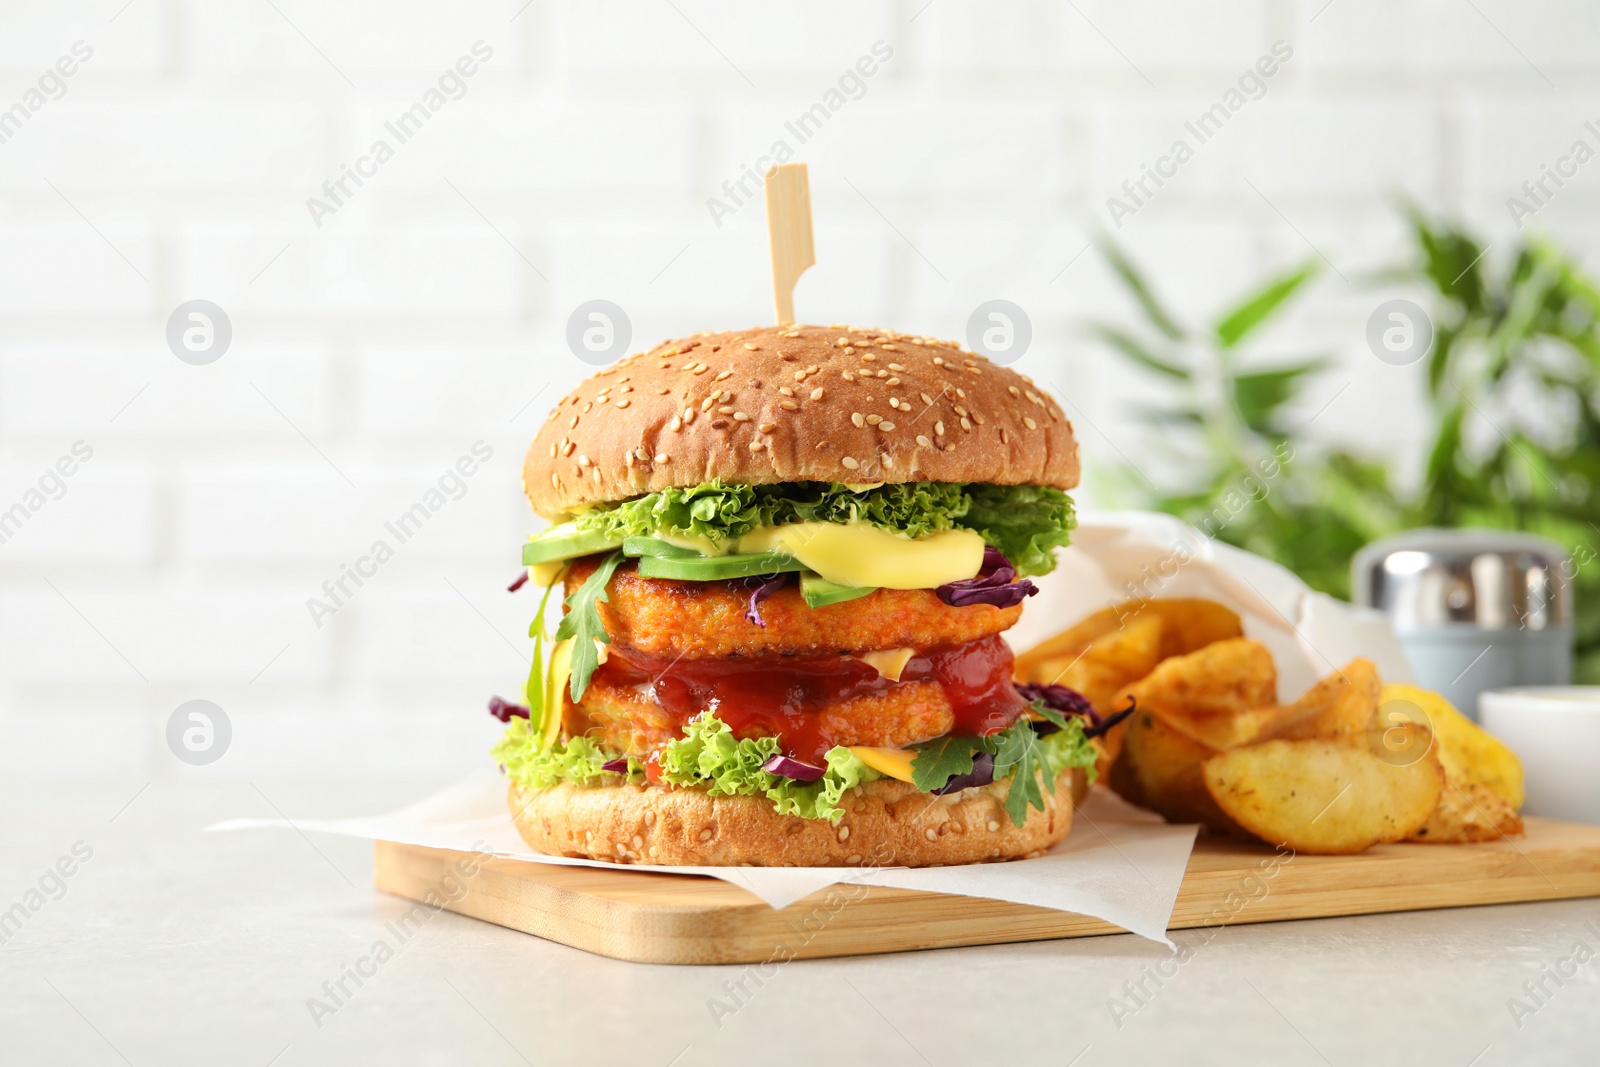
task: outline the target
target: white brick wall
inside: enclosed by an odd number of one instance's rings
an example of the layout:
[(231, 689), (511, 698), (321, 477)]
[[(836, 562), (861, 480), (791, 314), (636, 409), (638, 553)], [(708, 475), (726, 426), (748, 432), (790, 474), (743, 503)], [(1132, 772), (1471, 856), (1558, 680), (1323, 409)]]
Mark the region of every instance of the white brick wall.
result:
[[(771, 313), (760, 203), (716, 225), (705, 206), (880, 40), (895, 53), (799, 151), (812, 168), (819, 262), (797, 291), (801, 314), (959, 336), (978, 301), (1005, 296), (1030, 310), (1037, 339), (1022, 368), (1064, 390), (1094, 421), (1082, 434), (1091, 471), (1150, 444), (1120, 413), (1149, 385), (1082, 341), (1082, 320), (1132, 314), (1092, 251), (1065, 268), (1097, 232), (1114, 231), (1181, 313), (1203, 323), (1268, 272), (1324, 253), (1352, 280), (1328, 272), (1263, 347), (1339, 355), (1317, 396), (1348, 386), (1318, 432), (1414, 453), (1418, 372), (1377, 363), (1360, 342), (1366, 316), (1382, 296), (1358, 278), (1405, 252), (1395, 197), (1461, 213), (1496, 239), (1512, 233), (1504, 200), (1600, 118), (1600, 17), (1591, 3), (1220, 0), (1200, 4), (949, 0), (839, 0), (750, 5), (708, 0), (435, 4), (141, 0), (120, 13), (108, 3), (11, 4), (0, 16), (0, 115), (81, 39), (95, 54), (0, 147), (0, 513), (20, 500), (81, 439), (95, 454), (0, 547), (0, 774), (190, 775), (396, 773), (468, 767), (494, 735), (482, 699), (519, 689), (531, 594), (505, 595), (522, 536), (537, 526), (517, 494), (521, 451), (552, 402), (590, 369), (565, 351), (564, 322), (576, 303), (604, 296), (629, 310), (636, 346), (691, 330), (763, 322)], [(1115, 229), (1105, 204), (1280, 39), (1295, 56), (1138, 214)], [(478, 439), (494, 458), (322, 628), (305, 604)], [(480, 39), (494, 57), (319, 228), (305, 206)], [(186, 768), (168, 754), (161, 731), (176, 704), (203, 696), (233, 717), (234, 749), (211, 768)], [(190, 298), (216, 300), (232, 317), (232, 349), (209, 367), (178, 362), (163, 341), (168, 314)], [(1584, 257), (1600, 249), (1600, 163), (1590, 163), (1537, 220)]]

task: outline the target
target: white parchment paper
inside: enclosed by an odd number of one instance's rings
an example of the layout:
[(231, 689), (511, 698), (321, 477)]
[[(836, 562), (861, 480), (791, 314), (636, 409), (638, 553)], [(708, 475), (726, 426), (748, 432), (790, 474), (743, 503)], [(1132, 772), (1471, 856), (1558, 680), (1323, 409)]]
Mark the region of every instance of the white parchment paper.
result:
[[(783, 908), (837, 882), (859, 882), (1009, 901), (1102, 918), (1136, 934), (1169, 944), (1165, 933), (1196, 834), (1196, 827), (1168, 825), (1154, 815), (1129, 806), (1103, 788), (1093, 788), (1065, 840), (1044, 856), (1018, 862), (924, 869), (663, 867), (552, 857), (530, 851), (515, 830), (506, 807), (504, 781), (491, 766), (455, 785), (398, 811), (364, 817), (325, 819), (233, 819), (208, 828), (215, 831), (281, 827), (464, 851), (485, 850), (506, 858), (562, 865), (609, 867), (650, 878), (653, 872), (710, 876), (741, 887), (775, 908)], [(1385, 618), (1315, 593), (1279, 565), (1218, 543), (1171, 517), (1136, 511), (1085, 515), (1056, 572), (1037, 580), (1042, 592), (1029, 601), (1022, 623), (1009, 634), (1013, 647), (1024, 649), (1093, 611), (1125, 600), (1180, 596), (1215, 598), (1242, 614), (1247, 633), (1271, 647), (1279, 667), (1281, 700), (1290, 700), (1319, 677), (1360, 654), (1374, 660), (1387, 680), (1409, 680), (1411, 672)]]

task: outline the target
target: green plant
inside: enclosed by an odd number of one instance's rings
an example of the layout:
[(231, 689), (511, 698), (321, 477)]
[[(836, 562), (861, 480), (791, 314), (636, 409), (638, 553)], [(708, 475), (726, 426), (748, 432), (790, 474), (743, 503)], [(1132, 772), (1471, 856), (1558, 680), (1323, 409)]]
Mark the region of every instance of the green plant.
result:
[(1288, 413), (1316, 412), (1318, 397), (1306, 389), (1326, 363), (1313, 357), (1262, 367), (1244, 360), (1245, 344), (1314, 277), (1309, 264), (1273, 279), (1225, 313), (1208, 330), (1184, 326), (1170, 314), (1134, 265), (1113, 245), (1102, 250), (1141, 310), (1143, 322), (1134, 331), (1100, 323), (1091, 328), (1113, 350), (1167, 383), (1168, 402), (1135, 413), (1173, 451), (1175, 476), (1160, 486), (1127, 471), (1117, 481), (1133, 489), (1135, 503), (1177, 515), (1234, 545), (1280, 561), (1320, 591), (1348, 596), (1350, 557), (1372, 539), (1417, 526), (1480, 526), (1531, 531), (1553, 538), (1572, 552), (1578, 678), (1600, 681), (1600, 566), (1593, 566), (1600, 531), (1600, 289), (1548, 238), (1531, 237), (1492, 266), (1485, 246), (1457, 226), (1436, 222), (1413, 210), (1407, 214), (1416, 248), (1416, 262), (1384, 275), (1385, 281), (1421, 283), (1429, 287), (1435, 341), (1423, 364), (1394, 371), (1425, 376), (1430, 440), (1421, 471), (1398, 472), (1387, 459), (1295, 438)]

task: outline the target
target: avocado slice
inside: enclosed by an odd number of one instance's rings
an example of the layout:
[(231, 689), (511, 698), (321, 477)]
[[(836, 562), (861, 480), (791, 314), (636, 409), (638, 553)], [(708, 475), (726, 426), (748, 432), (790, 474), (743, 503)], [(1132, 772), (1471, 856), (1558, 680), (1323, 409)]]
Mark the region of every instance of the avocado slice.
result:
[(661, 539), (647, 536), (629, 536), (622, 543), (624, 554), (629, 557), (649, 557), (667, 559), (698, 558), (701, 554), (692, 549), (674, 545)]
[(848, 586), (826, 580), (816, 573), (808, 571), (800, 575), (800, 589), (806, 604), (813, 609), (856, 599), (865, 596), (874, 591), (874, 587), (860, 587)]
[(711, 557), (696, 555), (679, 558), (644, 555), (639, 558), (638, 573), (641, 577), (696, 581), (705, 581), (800, 571), (805, 569), (798, 560), (784, 553), (762, 553), (738, 554)]
[(522, 563), (528, 566), (603, 552), (616, 548), (621, 542), (617, 539), (595, 531), (581, 531), (569, 528), (557, 527), (523, 545)]

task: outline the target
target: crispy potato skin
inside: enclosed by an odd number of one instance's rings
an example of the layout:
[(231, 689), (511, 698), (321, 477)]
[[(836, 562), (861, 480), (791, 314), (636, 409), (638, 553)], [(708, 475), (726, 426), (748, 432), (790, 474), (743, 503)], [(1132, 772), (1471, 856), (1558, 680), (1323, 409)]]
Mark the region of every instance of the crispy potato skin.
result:
[[(920, 649), (963, 644), (1010, 629), (1020, 618), (1022, 606), (1003, 609), (985, 605), (952, 607), (941, 602), (932, 590), (879, 590), (856, 600), (815, 609), (807, 606), (793, 581), (761, 603), (764, 628), (745, 619), (751, 588), (739, 581), (693, 582), (640, 578), (631, 562), (618, 568), (609, 588), (609, 599), (599, 604), (600, 619), (612, 641), (654, 655), (695, 659), (767, 655), (826, 655), (910, 647)], [(591, 556), (573, 564), (564, 582), (570, 596), (598, 565)]]
[[(821, 730), (836, 744), (900, 748), (950, 733), (954, 723), (953, 711), (941, 685), (909, 682), (882, 692), (833, 705), (819, 713)], [(682, 734), (682, 724), (642, 686), (614, 684), (607, 680), (602, 666), (578, 707), (567, 700), (563, 724), (568, 734), (587, 736), (598, 744), (641, 760)]]

